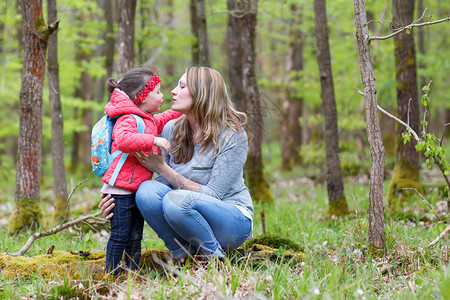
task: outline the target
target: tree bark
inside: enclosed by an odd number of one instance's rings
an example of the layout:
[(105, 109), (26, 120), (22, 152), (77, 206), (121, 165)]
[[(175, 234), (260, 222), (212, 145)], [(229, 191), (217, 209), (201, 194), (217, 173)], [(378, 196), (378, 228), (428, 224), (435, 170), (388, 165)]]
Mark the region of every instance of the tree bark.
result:
[[(73, 148), (73, 157), (71, 169), (75, 170), (79, 168), (84, 171), (90, 170), (91, 164), (90, 160), (91, 152), (91, 130), (93, 122), (93, 113), (91, 108), (75, 108), (75, 117), (81, 120), (83, 130), (78, 131), (74, 133)], [(81, 72), (79, 82), (74, 94), (75, 97), (81, 99), (86, 102), (94, 100), (94, 89), (93, 85), (94, 81), (91, 75), (84, 68)], [(84, 46), (83, 44), (87, 37), (88, 33), (80, 31), (79, 33), (79, 42), (75, 45), (76, 51), (75, 59), (76, 59), (78, 65), (89, 65), (91, 59), (94, 54), (92, 50)], [(78, 16), (80, 23), (95, 17), (91, 12), (80, 12)]]
[(206, 66), (210, 66), (209, 51), (205, 10), (205, 4), (204, 0), (190, 0), (191, 22), (191, 29), (193, 34), (196, 38), (192, 46), (193, 65)]
[(228, 20), (227, 35), (229, 47), (229, 52), (228, 57), (230, 69), (230, 78), (232, 99), (236, 102), (238, 110), (245, 112), (248, 116), (248, 122), (246, 129), (249, 140), (249, 152), (246, 164), (244, 170), (244, 174), (250, 192), (254, 201), (273, 202), (273, 197), (269, 188), (268, 181), (264, 172), (263, 167), (261, 150), (263, 129), (263, 123), (261, 102), (256, 79), (254, 67), (255, 63), (255, 53), (254, 49), (255, 37), (255, 30), (257, 22), (257, 14), (258, 0), (240, 1), (228, 0)]
[(118, 48), (118, 69), (119, 76), (123, 76), (127, 71), (131, 70), (134, 66), (134, 40), (135, 22), (135, 18), (136, 4), (137, 0), (119, 0), (118, 3), (119, 12), (118, 29), (118, 42), (117, 40)]
[(323, 103), (325, 124), (325, 137), (326, 153), (327, 175), (327, 189), (329, 201), (329, 214), (338, 216), (343, 215), (348, 213), (348, 209), (347, 202), (345, 198), (344, 189), (341, 171), (341, 165), (339, 153), (339, 141), (337, 113), (332, 72), (329, 46), (326, 7), (326, 0), (314, 0), (315, 27), (316, 45), (317, 59), (319, 68), (319, 72), (321, 84), (321, 95)]
[[(64, 162), (64, 150), (63, 127), (63, 122), (62, 107), (60, 99), (59, 74), (57, 39), (57, 31), (50, 36), (48, 46), (48, 65), (49, 87), (49, 95), (52, 124), (51, 148), (55, 198), (54, 203), (55, 211), (53, 215), (54, 222), (62, 221), (66, 212), (67, 204), (67, 189)], [(47, 0), (47, 8), (48, 20), (50, 23), (57, 21), (57, 15), (56, 0)]]
[(304, 37), (299, 27), (301, 23), (302, 11), (296, 5), (291, 4), (291, 22), (289, 30), (288, 54), (286, 58), (286, 76), (285, 81), (287, 85), (285, 99), (282, 106), (281, 131), (282, 167), (285, 170), (291, 170), (293, 166), (301, 163), (301, 158), (299, 153), (302, 145), (302, 130), (299, 121), (302, 115), (303, 109), (303, 97), (299, 96), (299, 92), (302, 88), (300, 84), (301, 77), (300, 73), (303, 69), (304, 64), (303, 53)]
[[(97, 103), (104, 103), (105, 89), (105, 83), (107, 79), (112, 76), (113, 62), (114, 56), (114, 52), (113, 23), (113, 6), (112, 1), (108, 0), (97, 0), (97, 4), (99, 8), (103, 11), (104, 20), (106, 20), (106, 29), (100, 31), (99, 35), (99, 39), (104, 41), (104, 44), (98, 45), (96, 52), (96, 57), (104, 57), (104, 66), (106, 70), (106, 75), (101, 77), (97, 81)], [(102, 112), (100, 115), (104, 114)]]
[(364, 0), (354, 0), (355, 23), (359, 62), (362, 81), (364, 89), (364, 96), (366, 116), (366, 127), (372, 160), (370, 172), (369, 189), (369, 243), (378, 248), (385, 248), (384, 218), (383, 199), (384, 156), (385, 158), (385, 152), (381, 136), (381, 132), (378, 120), (377, 101), (377, 93), (369, 43), (369, 35), (367, 23), (365, 4)]
[[(419, 132), (419, 110), (417, 81), (415, 48), (414, 39), (412, 33), (403, 32), (394, 36), (394, 49), (396, 72), (397, 109), (399, 118), (410, 125), (415, 132)], [(397, 208), (399, 204), (407, 200), (407, 196), (412, 193), (409, 191), (403, 191), (403, 188), (413, 188), (422, 191), (419, 181), (419, 153), (415, 150), (416, 142), (412, 140), (404, 145), (402, 139), (402, 134), (404, 130), (403, 126), (397, 126), (396, 131), (396, 161), (393, 176), (390, 183), (388, 191), (388, 203), (391, 208)], [(399, 28), (412, 23), (413, 19), (414, 5), (414, 0), (393, 0), (393, 24), (394, 28)]]
[(45, 72), (45, 62), (48, 38), (53, 31), (57, 29), (58, 23), (47, 25), (44, 20), (42, 10), (42, 4), (40, 0), (29, 0), (22, 8), (22, 16), (24, 45), (21, 88), (20, 93), (19, 155), (16, 177), (15, 194), (15, 205), (9, 223), (9, 233), (13, 234), (23, 228), (32, 227), (43, 222), (42, 209), (40, 205), (41, 161), (42, 131), (42, 97)]

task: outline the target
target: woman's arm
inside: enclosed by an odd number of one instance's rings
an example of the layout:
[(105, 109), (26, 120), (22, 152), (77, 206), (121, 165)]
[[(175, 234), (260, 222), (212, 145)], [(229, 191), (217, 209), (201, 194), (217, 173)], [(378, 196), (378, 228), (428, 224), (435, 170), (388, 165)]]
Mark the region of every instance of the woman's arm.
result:
[(173, 187), (176, 189), (184, 189), (193, 191), (198, 192), (201, 185), (185, 177), (178, 173), (169, 166), (166, 162), (164, 158), (160, 149), (159, 149), (158, 154), (151, 152), (147, 155), (141, 152), (137, 153), (134, 153), (134, 155), (139, 162), (145, 167), (149, 170), (157, 173), (169, 183)]

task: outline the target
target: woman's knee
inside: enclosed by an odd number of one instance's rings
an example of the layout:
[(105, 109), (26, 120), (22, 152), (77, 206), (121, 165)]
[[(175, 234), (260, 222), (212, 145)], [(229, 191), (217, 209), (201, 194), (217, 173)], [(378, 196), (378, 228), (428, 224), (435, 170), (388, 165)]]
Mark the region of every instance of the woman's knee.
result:
[(168, 186), (152, 180), (148, 180), (141, 183), (136, 194), (136, 202), (139, 208), (140, 209), (145, 206), (151, 205), (152, 202), (160, 202), (164, 196), (170, 189)]

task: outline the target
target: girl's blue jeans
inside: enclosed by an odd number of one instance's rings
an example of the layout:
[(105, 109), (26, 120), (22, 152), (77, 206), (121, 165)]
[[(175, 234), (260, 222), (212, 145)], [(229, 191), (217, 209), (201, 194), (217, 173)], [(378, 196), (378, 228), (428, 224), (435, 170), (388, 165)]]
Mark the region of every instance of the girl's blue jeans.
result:
[(141, 243), (143, 231), (144, 220), (139, 210), (136, 205), (135, 194), (123, 195), (115, 194), (111, 196), (115, 199), (115, 207), (110, 211), (114, 214), (111, 220), (111, 234), (107, 244), (106, 257), (106, 272), (113, 272), (113, 276), (121, 273), (118, 267), (124, 255), (125, 264), (129, 269), (134, 270), (138, 269), (141, 256)]
[(191, 253), (197, 253), (210, 256), (225, 257), (225, 251), (229, 251), (238, 247), (247, 239), (251, 232), (252, 222), (239, 209), (232, 205), (207, 195), (186, 190), (172, 190), (168, 186), (153, 180), (142, 182), (136, 194), (136, 203), (145, 220), (164, 242), (173, 258), (181, 258), (186, 257)]

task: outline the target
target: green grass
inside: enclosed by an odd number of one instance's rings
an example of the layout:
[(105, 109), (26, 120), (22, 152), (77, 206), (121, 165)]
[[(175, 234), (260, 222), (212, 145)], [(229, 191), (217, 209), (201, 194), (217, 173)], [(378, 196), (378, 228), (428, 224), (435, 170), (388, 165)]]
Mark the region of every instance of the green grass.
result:
[[(0, 269), (0, 299), (17, 299), (34, 296), (38, 299), (76, 298), (97, 299), (105, 297), (149, 298), (153, 299), (230, 298), (248, 297), (278, 299), (448, 299), (450, 295), (450, 278), (448, 236), (431, 248), (426, 247), (448, 224), (423, 222), (419, 212), (413, 219), (387, 213), (385, 219), (386, 249), (378, 253), (368, 251), (368, 181), (364, 176), (345, 180), (345, 191), (351, 214), (345, 218), (327, 219), (327, 197), (326, 186), (303, 176), (307, 172), (297, 169), (281, 175), (271, 175), (271, 188), (276, 200), (273, 204), (255, 203), (254, 226), (254, 236), (262, 235), (260, 212), (264, 208), (268, 232), (292, 239), (301, 245), (306, 258), (300, 263), (284, 260), (282, 256), (276, 261), (266, 261), (255, 266), (243, 258), (237, 263), (227, 262), (223, 264), (214, 261), (207, 265), (195, 268), (178, 268), (176, 276), (170, 271), (144, 270), (127, 278), (115, 281), (95, 281), (88, 276), (78, 279), (63, 277), (50, 280), (36, 274), (23, 278), (9, 278)], [(107, 242), (107, 226), (96, 226), (97, 230), (70, 229), (48, 237), (37, 239), (25, 256), (43, 255), (52, 244), (59, 251), (104, 250)], [(72, 200), (72, 218), (84, 212), (94, 213), (99, 200), (98, 187), (92, 182), (90, 186), (78, 188)], [(9, 212), (1, 209), (0, 244), (1, 252), (16, 252), (25, 244), (30, 232), (14, 236), (8, 236), (6, 222)], [(143, 248), (165, 248), (162, 242), (146, 225)], [(51, 211), (51, 191), (43, 191), (42, 205), (46, 213)], [(12, 191), (7, 188), (2, 188), (1, 206), (12, 199)], [(433, 206), (440, 199), (432, 199)], [(51, 214), (47, 213), (46, 218), (50, 218)]]

